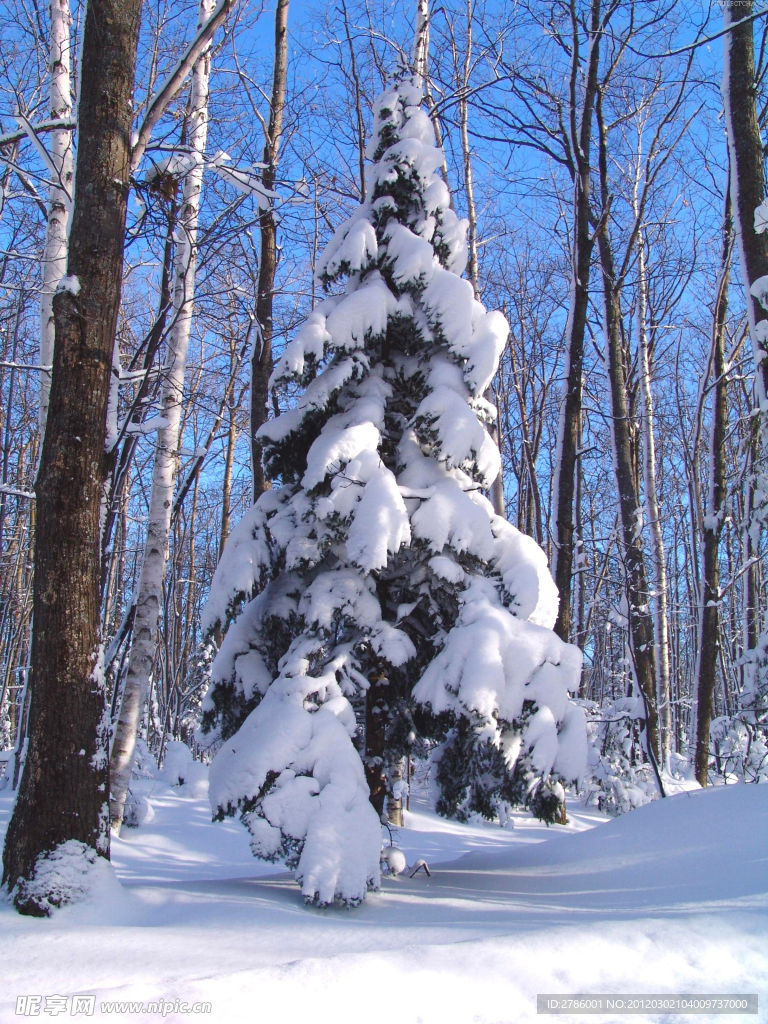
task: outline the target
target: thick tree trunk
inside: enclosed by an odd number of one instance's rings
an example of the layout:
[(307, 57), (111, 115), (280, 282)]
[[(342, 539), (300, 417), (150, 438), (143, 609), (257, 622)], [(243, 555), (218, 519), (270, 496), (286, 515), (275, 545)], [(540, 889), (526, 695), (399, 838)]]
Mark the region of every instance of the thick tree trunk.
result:
[(631, 427), (627, 383), (627, 368), (621, 329), (620, 284), (616, 279), (613, 255), (608, 229), (608, 213), (610, 206), (607, 163), (607, 139), (598, 97), (597, 108), (600, 146), (599, 161), (603, 216), (598, 238), (604, 297), (604, 317), (616, 480), (619, 500), (620, 526), (630, 643), (636, 680), (645, 708), (647, 752), (655, 771), (660, 789), (658, 719), (653, 651), (654, 637), (649, 588), (645, 567), (641, 527), (642, 507), (638, 490), (637, 453)]
[(712, 422), (710, 440), (710, 479), (709, 498), (702, 539), (702, 575), (699, 644), (696, 671), (696, 691), (697, 699), (695, 769), (696, 779), (703, 788), (708, 781), (709, 743), (720, 641), (719, 546), (725, 512), (726, 486), (726, 468), (725, 441), (728, 424), (727, 385), (724, 350), (728, 296), (728, 279), (733, 231), (731, 193), (726, 198), (723, 234), (722, 260), (713, 328), (711, 368), (714, 383)]
[[(51, 366), (53, 361), (54, 337), (53, 297), (60, 282), (66, 271), (68, 226), (70, 218), (73, 162), (72, 132), (68, 130), (52, 131), (48, 142), (48, 152), (56, 175), (49, 191), (40, 301), (40, 333), (39, 360), (41, 366)], [(50, 0), (50, 32), (49, 95), (51, 120), (68, 119), (72, 113), (71, 82), (71, 42), (70, 33), (71, 17), (68, 0)], [(50, 374), (43, 371), (40, 378), (39, 423), (41, 436), (45, 428), (50, 395)]]
[[(748, 291), (760, 279), (768, 276), (768, 232), (755, 232), (755, 211), (765, 198), (765, 186), (763, 164), (763, 146), (757, 116), (753, 32), (753, 22), (749, 21), (724, 35), (723, 83), (722, 87), (730, 162), (730, 188), (733, 207), (734, 229), (739, 251), (742, 278)], [(768, 322), (765, 309), (756, 298), (747, 294), (747, 308), (755, 362), (757, 395), (760, 409), (765, 413), (768, 408), (768, 345)], [(730, 0), (724, 11), (724, 26), (746, 18), (753, 13), (753, 0)], [(764, 282), (763, 293), (768, 292), (768, 282)]]
[[(37, 484), (37, 515), (29, 747), (17, 801), (5, 843), (3, 880), (12, 891), (21, 881), (32, 879), (43, 856), (71, 839), (107, 858), (109, 854), (105, 696), (99, 661), (100, 517), (107, 404), (120, 296), (130, 160), (130, 133), (141, 0), (102, 0), (87, 7), (83, 43), (76, 188), (69, 248), (67, 288), (54, 296), (55, 347), (49, 410)], [(58, 898), (41, 886), (33, 898), (20, 885), (14, 899), (21, 912), (42, 916)]]
[[(184, 179), (178, 223), (173, 292), (175, 322), (168, 338), (160, 412), (165, 424), (157, 433), (146, 541), (137, 593), (132, 645), (110, 759), (111, 778), (110, 815), (112, 829), (118, 835), (122, 823), (142, 708), (147, 695), (151, 670), (155, 655), (164, 576), (168, 552), (174, 486), (177, 472), (182, 402), (187, 354), (194, 308), (197, 232), (203, 180), (203, 159), (207, 138), (210, 47), (198, 59), (192, 77), (188, 144), (197, 161)], [(201, 0), (198, 12), (198, 27), (206, 23), (214, 8), (214, 0)]]
[(574, 503), (581, 415), (584, 338), (586, 326), (590, 267), (594, 242), (590, 224), (590, 145), (594, 107), (598, 79), (601, 6), (600, 0), (592, 0), (591, 9), (589, 55), (582, 102), (578, 104), (577, 89), (579, 65), (578, 32), (574, 19), (569, 135), (574, 185), (570, 296), (565, 343), (566, 349), (565, 390), (560, 409), (554, 489), (554, 521), (553, 576), (561, 596), (555, 631), (565, 642), (570, 639), (572, 627), (572, 583), (575, 542), (574, 525)]
[[(738, 244), (742, 279), (747, 291), (749, 330), (754, 355), (756, 410), (751, 462), (755, 465), (758, 446), (764, 448), (768, 442), (768, 254), (768, 231), (755, 231), (755, 211), (765, 200), (764, 150), (757, 116), (753, 24), (751, 20), (724, 35), (723, 74), (722, 87), (730, 163), (730, 191), (733, 205), (734, 231)], [(746, 569), (745, 588), (745, 649), (753, 651), (765, 641), (768, 625), (760, 608), (759, 562)], [(768, 510), (760, 486), (747, 481), (749, 520), (746, 527), (747, 535), (746, 553), (748, 558), (759, 545)], [(725, 27), (753, 14), (753, 0), (730, 0), (724, 12)]]
[(646, 724), (650, 754), (659, 762), (658, 720), (653, 653), (653, 629), (649, 603), (650, 595), (643, 557), (642, 536), (639, 526), (642, 509), (636, 485), (635, 464), (627, 401), (627, 380), (620, 326), (620, 312), (618, 296), (613, 287), (613, 263), (610, 244), (603, 231), (600, 237), (601, 260), (605, 284), (605, 323), (616, 476), (620, 511), (625, 583), (631, 645), (637, 682), (646, 706)]
[[(255, 435), (268, 417), (269, 381), (272, 372), (273, 300), (277, 261), (276, 231), (277, 223), (271, 206), (259, 215), (261, 242), (256, 314), (260, 333), (254, 344), (251, 368), (251, 443), (254, 502), (268, 488), (269, 483), (265, 476), (262, 464), (262, 446)], [(263, 160), (265, 166), (262, 179), (264, 187), (271, 192), (274, 188), (284, 113), (287, 73), (287, 29), (289, 0), (278, 0), (275, 18), (275, 48), (273, 81), (269, 120)]]

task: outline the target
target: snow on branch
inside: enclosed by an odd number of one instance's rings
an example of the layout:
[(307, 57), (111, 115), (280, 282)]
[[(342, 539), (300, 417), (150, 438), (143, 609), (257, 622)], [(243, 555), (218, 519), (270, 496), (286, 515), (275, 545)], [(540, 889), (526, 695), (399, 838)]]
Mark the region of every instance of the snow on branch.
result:
[(17, 369), (21, 370), (36, 371), (46, 373), (50, 373), (52, 369), (52, 365), (30, 364), (7, 361), (0, 361), (0, 368)]
[(245, 195), (255, 195), (260, 210), (266, 210), (270, 208), (270, 199), (280, 199), (280, 194), (266, 188), (262, 183), (261, 177), (255, 171), (260, 165), (253, 165), (253, 169), (232, 167), (225, 166), (225, 162), (231, 159), (226, 153), (220, 153), (209, 162), (209, 166), (216, 171), (221, 178)]
[(37, 497), (34, 493), (17, 489), (4, 484), (0, 484), (0, 494), (4, 494), (33, 500)]
[(47, 132), (65, 130), (74, 130), (77, 126), (76, 121), (70, 118), (55, 119), (38, 123), (33, 125), (24, 119), (24, 124), (17, 130), (0, 136), (0, 147), (12, 144), (29, 137), (30, 130), (35, 136)]
[(133, 423), (128, 423), (125, 428), (125, 433), (129, 435), (146, 435), (165, 428), (169, 423), (163, 416), (155, 416), (143, 422)]
[(61, 172), (38, 136), (35, 128), (23, 114), (16, 114), (15, 119), (23, 130), (25, 137), (29, 139), (56, 185), (65, 195), (70, 203), (72, 198), (61, 177)]

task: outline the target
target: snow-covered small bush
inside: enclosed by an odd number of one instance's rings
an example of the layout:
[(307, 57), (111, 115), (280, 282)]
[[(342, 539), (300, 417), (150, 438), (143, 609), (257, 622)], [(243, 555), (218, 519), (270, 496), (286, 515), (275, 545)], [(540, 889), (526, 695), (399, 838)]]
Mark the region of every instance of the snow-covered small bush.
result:
[(380, 817), (402, 779), (403, 757), (435, 748), (441, 812), (458, 816), (475, 811), (492, 816), (511, 802), (525, 804), (550, 821), (563, 803), (561, 782), (579, 778), (587, 755), (583, 711), (568, 699), (580, 679), (581, 653), (552, 633), (559, 599), (542, 550), (495, 512), (485, 493), (499, 473), (500, 454), (489, 432), (496, 408), (484, 399), (509, 332), (503, 315), (485, 309), (461, 275), (466, 265), (465, 222), (458, 220), (438, 169), (443, 161), (417, 86), (404, 79), (374, 103), (374, 135), (368, 150), (368, 199), (336, 232), (319, 261), (316, 277), (327, 293), (276, 363), (271, 385), (303, 388), (297, 405), (260, 428), (267, 470), (280, 484), (262, 496), (231, 534), (214, 577), (203, 625), (210, 632), (226, 629), (202, 707), (203, 743), (221, 744), (210, 768), (210, 800), (216, 816), (239, 813), (251, 832), (254, 853), (294, 866), (307, 901), (356, 903), (379, 884)]
[(743, 658), (744, 686), (738, 697), (738, 708), (730, 715), (721, 716), (712, 720), (710, 728), (710, 748), (709, 775), (726, 783), (738, 780), (751, 783), (768, 781), (768, 616), (756, 647), (746, 652)]
[(644, 713), (641, 697), (628, 696), (601, 706), (592, 701), (578, 701), (586, 710), (588, 742), (587, 769), (581, 788), (586, 803), (612, 815), (617, 815), (646, 804), (656, 799), (659, 793), (652, 767), (647, 761), (642, 740)]
[(768, 731), (750, 715), (742, 713), (731, 716), (721, 716), (712, 721), (710, 729), (710, 770), (713, 775), (721, 777), (724, 782), (742, 781), (751, 783), (768, 781)]
[(171, 740), (166, 743), (165, 756), (161, 776), (165, 782), (174, 787), (183, 787), (188, 795), (195, 797), (203, 797), (207, 795), (208, 783), (208, 767), (199, 761), (195, 761), (191, 750), (186, 744), (180, 741)]
[(136, 745), (131, 775), (136, 779), (152, 779), (158, 777), (158, 770), (157, 763), (145, 740), (138, 736), (136, 741)]

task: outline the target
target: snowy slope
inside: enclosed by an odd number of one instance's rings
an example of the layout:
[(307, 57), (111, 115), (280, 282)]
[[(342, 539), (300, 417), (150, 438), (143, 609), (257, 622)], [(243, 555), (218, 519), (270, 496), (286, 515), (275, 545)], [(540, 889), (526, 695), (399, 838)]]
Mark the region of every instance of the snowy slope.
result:
[(99, 905), (62, 911), (51, 921), (22, 919), (6, 907), (0, 911), (4, 956), (0, 1020), (13, 1020), (16, 994), (97, 993), (96, 1019), (157, 1020), (160, 1014), (99, 1015), (100, 1000), (209, 1000), (214, 1010), (201, 1017), (170, 1013), (165, 1020), (244, 1021), (435, 1024), (533, 1021), (536, 992), (758, 992), (768, 1002), (767, 833), (768, 787), (739, 786), (682, 794), (609, 821), (570, 806), (571, 826), (546, 829), (526, 815), (516, 816), (514, 829), (451, 823), (419, 812), (398, 836), (410, 862), (426, 856), (434, 873), (384, 881), (382, 892), (354, 911), (304, 908), (293, 880), (286, 874), (267, 874), (249, 854), (244, 831), (233, 823), (210, 825), (203, 804), (157, 783), (151, 800), (155, 818), (115, 847), (114, 859), (126, 888), (105, 889)]

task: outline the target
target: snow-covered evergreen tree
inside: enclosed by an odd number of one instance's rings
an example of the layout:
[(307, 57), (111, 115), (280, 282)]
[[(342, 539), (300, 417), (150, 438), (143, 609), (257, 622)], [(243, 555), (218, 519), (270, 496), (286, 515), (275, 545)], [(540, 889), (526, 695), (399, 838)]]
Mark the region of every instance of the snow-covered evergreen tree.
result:
[(317, 306), (274, 368), (273, 387), (296, 381), (305, 389), (297, 405), (260, 429), (268, 472), (281, 485), (263, 495), (230, 536), (214, 580), (203, 626), (211, 632), (230, 624), (215, 662), (202, 722), (209, 743), (222, 742), (210, 769), (210, 799), (216, 815), (241, 813), (258, 857), (287, 860), (310, 902), (356, 904), (379, 882), (380, 826), (390, 766), (399, 768), (404, 753), (420, 744), (436, 746), (440, 812), (461, 817), (475, 811), (492, 817), (504, 804), (526, 804), (546, 820), (554, 820), (563, 802), (561, 784), (582, 773), (586, 747), (583, 711), (568, 699), (578, 682), (582, 655), (552, 633), (558, 598), (541, 548), (494, 512), (485, 494), (499, 471), (499, 453), (487, 430), (496, 412), (483, 397), (507, 339), (508, 325), (500, 312), (486, 312), (464, 279), (466, 225), (451, 209), (448, 190), (436, 171), (442, 161), (416, 80), (403, 79), (376, 101), (367, 200), (338, 230), (319, 261), (318, 276), (329, 296)]

